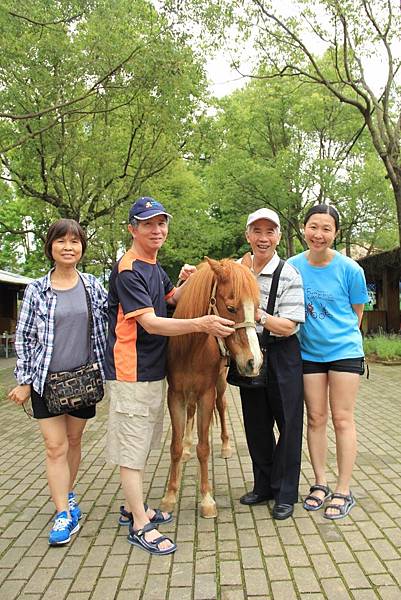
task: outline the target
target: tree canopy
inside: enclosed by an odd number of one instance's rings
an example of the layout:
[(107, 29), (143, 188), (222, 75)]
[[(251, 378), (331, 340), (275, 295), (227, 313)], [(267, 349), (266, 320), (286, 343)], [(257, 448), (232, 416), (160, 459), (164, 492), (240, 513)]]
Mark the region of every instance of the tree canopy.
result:
[[(237, 256), (247, 249), (243, 233), (248, 212), (267, 205), (279, 213), (283, 228), (282, 256), (288, 256), (303, 248), (302, 217), (309, 206), (316, 202), (334, 202), (343, 219), (339, 244), (350, 254), (354, 243), (368, 251), (393, 248), (401, 231), (392, 222), (401, 223), (401, 192), (399, 58), (396, 51), (401, 12), (393, 0), (383, 3), (378, 0), (297, 0), (286, 15), (279, 2), (258, 0), (168, 1), (157, 7), (148, 0), (71, 0), (67, 2), (3, 0), (0, 9), (2, 48), (0, 55), (0, 159), (2, 164), (0, 186), (0, 266), (36, 276), (47, 268), (40, 243), (50, 223), (61, 216), (76, 218), (87, 230), (90, 241), (84, 267), (106, 278), (111, 266), (127, 244), (126, 220), (129, 206), (138, 195), (154, 195), (174, 214), (168, 240), (159, 257), (173, 278), (183, 262), (197, 263), (204, 257)], [(245, 38), (254, 41), (257, 65), (247, 85), (219, 101), (209, 97), (205, 73), (206, 45), (221, 47), (229, 30), (239, 52)], [(371, 84), (367, 70), (370, 59), (379, 53), (385, 65), (381, 86)]]

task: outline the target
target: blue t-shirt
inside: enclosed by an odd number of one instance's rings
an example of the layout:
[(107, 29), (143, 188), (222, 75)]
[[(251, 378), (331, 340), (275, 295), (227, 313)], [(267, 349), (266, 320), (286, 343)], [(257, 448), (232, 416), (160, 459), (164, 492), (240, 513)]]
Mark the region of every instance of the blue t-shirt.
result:
[(303, 279), (305, 299), (305, 323), (301, 325), (301, 350), (303, 359), (319, 362), (327, 362), (344, 359), (364, 357), (361, 335), (358, 324), (358, 318), (351, 304), (365, 304), (368, 300), (368, 296), (365, 278), (363, 270), (354, 260), (335, 252), (333, 259), (328, 265), (323, 267), (310, 265), (304, 252), (287, 260), (298, 269)]

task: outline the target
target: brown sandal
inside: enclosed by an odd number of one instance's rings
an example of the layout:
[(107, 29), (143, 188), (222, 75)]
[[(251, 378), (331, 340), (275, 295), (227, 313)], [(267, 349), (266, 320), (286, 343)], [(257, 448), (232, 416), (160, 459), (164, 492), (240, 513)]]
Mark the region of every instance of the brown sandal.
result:
[[(311, 486), (309, 495), (304, 499), (303, 508), (308, 511), (315, 511), (320, 509), (323, 505), (326, 500), (330, 498), (332, 493), (329, 487), (325, 485), (320, 484), (316, 484)], [(325, 495), (323, 499), (313, 494), (317, 491), (322, 491)], [(308, 501), (312, 501), (316, 502), (316, 505), (309, 504)]]
[[(346, 495), (339, 493), (333, 493), (330, 499), (332, 500), (336, 498), (345, 500), (343, 504), (329, 503), (331, 504), (326, 505), (325, 510), (323, 515), (325, 519), (336, 520), (341, 519), (347, 516), (352, 508), (356, 503), (356, 502), (350, 490), (350, 495)], [(327, 509), (334, 509), (338, 511), (338, 514), (327, 514)]]

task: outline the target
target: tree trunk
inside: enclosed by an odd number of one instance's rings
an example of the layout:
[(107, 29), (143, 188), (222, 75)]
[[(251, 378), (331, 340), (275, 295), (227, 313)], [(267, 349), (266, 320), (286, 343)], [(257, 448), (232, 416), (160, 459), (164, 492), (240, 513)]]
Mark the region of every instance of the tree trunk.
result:
[(398, 185), (393, 184), (393, 187), (396, 205), (397, 214), (398, 226), (399, 243), (401, 248), (401, 176)]

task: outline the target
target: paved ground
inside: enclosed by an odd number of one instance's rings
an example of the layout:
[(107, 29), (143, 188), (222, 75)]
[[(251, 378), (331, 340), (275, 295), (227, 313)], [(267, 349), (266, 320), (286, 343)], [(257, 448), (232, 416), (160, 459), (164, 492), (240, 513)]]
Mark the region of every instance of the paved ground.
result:
[[(0, 519), (0, 599), (5, 600), (19, 599), (74, 600), (243, 600), (342, 599), (369, 600), (376, 598), (400, 600), (401, 594), (401, 368), (372, 365), (370, 380), (363, 379), (358, 405), (359, 455), (352, 488), (358, 503), (348, 518), (337, 524), (323, 520), (321, 513), (308, 513), (298, 504), (293, 518), (283, 522), (272, 521), (267, 504), (251, 508), (240, 506), (238, 499), (251, 485), (251, 469), (246, 447), (237, 393), (230, 389), (230, 427), (235, 453), (228, 462), (219, 457), (219, 429), (213, 429), (214, 453), (211, 463), (219, 515), (216, 520), (204, 520), (198, 514), (197, 467), (193, 459), (185, 467), (180, 503), (173, 522), (162, 529), (178, 541), (179, 549), (173, 557), (151, 557), (126, 543), (126, 528), (116, 526), (119, 506), (122, 498), (116, 470), (105, 465), (103, 458), (106, 406), (101, 406), (97, 419), (90, 424), (85, 435), (83, 459), (77, 490), (85, 514), (80, 531), (67, 547), (48, 548), (47, 538), (52, 512), (45, 479), (43, 450), (35, 422), (28, 419), (21, 409), (0, 401), (1, 434)], [(149, 501), (155, 506), (163, 494), (169, 466), (169, 430), (167, 426), (163, 451), (152, 453), (146, 481)], [(305, 451), (303, 458), (301, 493), (306, 493), (311, 475), (311, 467)], [(12, 381), (8, 362), (0, 361), (0, 392)], [(329, 458), (332, 482), (335, 470), (334, 439), (331, 430)]]

